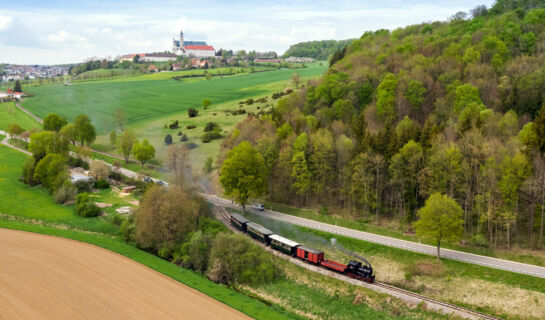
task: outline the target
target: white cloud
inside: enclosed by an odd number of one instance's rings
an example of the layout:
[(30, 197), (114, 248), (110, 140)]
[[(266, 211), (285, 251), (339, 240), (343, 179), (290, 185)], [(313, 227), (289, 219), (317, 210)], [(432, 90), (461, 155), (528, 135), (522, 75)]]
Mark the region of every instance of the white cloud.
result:
[(67, 32), (64, 30), (60, 30), (58, 33), (54, 34), (50, 34), (48, 37), (49, 40), (54, 42), (61, 43), (76, 42), (80, 42), (85, 40), (85, 38), (80, 36), (76, 34), (71, 34)]
[(0, 30), (7, 29), (11, 23), (13, 19), (9, 16), (0, 16)]

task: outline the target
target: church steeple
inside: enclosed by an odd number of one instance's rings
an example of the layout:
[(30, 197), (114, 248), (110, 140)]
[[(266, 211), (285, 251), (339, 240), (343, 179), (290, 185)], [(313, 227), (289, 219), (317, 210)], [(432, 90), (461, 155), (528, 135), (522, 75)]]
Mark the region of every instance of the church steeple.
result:
[(183, 42), (184, 42), (183, 36), (184, 38), (183, 31), (182, 29), (180, 32), (180, 47), (183, 48), (184, 46)]

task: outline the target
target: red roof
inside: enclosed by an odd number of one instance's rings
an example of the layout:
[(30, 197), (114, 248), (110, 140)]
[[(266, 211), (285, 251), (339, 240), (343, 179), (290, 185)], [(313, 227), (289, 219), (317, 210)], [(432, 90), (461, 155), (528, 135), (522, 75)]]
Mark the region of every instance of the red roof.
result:
[(187, 45), (183, 48), (190, 50), (210, 50), (215, 51), (214, 47), (213, 46), (203, 45)]

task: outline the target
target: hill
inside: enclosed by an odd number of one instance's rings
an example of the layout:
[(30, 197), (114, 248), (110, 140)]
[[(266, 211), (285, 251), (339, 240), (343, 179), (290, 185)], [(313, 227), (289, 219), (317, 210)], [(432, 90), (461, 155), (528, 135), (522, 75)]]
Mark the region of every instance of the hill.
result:
[(349, 39), (347, 40), (329, 40), (315, 41), (303, 42), (292, 45), (290, 47), (284, 54), (283, 57), (288, 57), (292, 56), (297, 57), (308, 57), (313, 58), (317, 60), (328, 60), (330, 55), (340, 50), (350, 44), (354, 39)]
[(322, 79), (281, 100), (269, 117), (247, 119), (225, 143), (227, 150), (245, 138), (261, 150), (271, 169), (269, 176), (269, 197), (274, 201), (318, 208), (323, 213), (341, 215), (362, 221), (393, 226), (405, 232), (414, 233), (412, 222), (417, 220), (419, 211), (432, 193), (443, 193), (454, 199), (463, 210), (464, 244), (510, 249), (514, 245), (535, 249), (544, 247), (545, 117), (545, 10), (543, 1), (519, 1), (503, 0), (488, 9), (482, 5), (473, 9), (471, 19), (464, 13), (457, 13), (446, 22), (425, 23), (389, 31), (367, 32), (342, 51)]

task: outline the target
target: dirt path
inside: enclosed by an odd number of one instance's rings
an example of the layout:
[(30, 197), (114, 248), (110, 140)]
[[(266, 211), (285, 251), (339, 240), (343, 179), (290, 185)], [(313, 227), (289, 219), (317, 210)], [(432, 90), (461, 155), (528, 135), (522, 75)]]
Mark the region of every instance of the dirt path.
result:
[(68, 239), (0, 228), (0, 319), (249, 319), (245, 315), (197, 291), (125, 257), (101, 248)]

